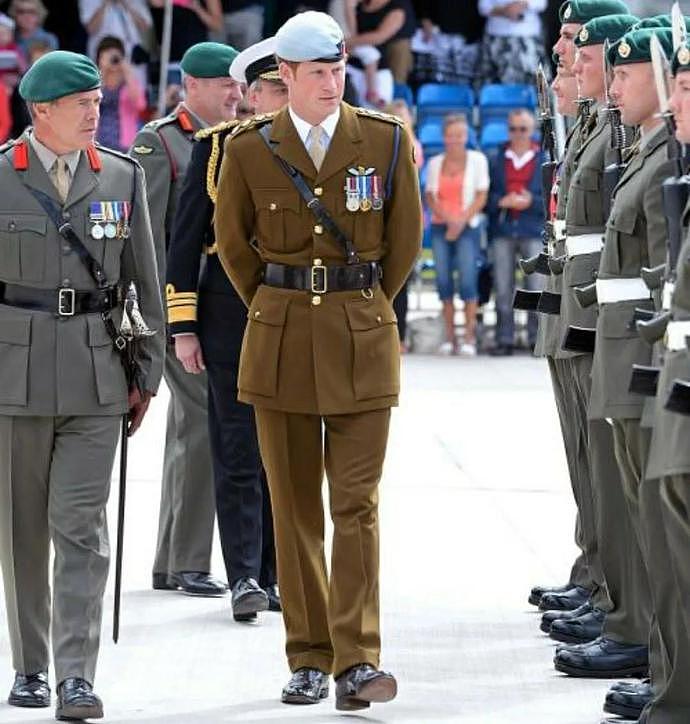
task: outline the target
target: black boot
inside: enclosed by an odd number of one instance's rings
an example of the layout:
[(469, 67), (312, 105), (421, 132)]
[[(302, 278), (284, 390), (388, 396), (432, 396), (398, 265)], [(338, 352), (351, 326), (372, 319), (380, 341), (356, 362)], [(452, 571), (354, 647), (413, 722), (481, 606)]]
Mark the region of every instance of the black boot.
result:
[(33, 674), (25, 675), (16, 673), (14, 683), (8, 698), (8, 704), (18, 707), (31, 708), (42, 708), (50, 706), (51, 700), (51, 692), (48, 680), (48, 671), (42, 671)]
[(590, 643), (579, 646), (563, 647), (558, 649), (554, 658), (554, 663), (556, 670), (574, 677), (593, 678), (623, 678), (629, 676), (645, 676), (649, 668), (648, 646), (622, 643), (601, 637)]
[(589, 599), (585, 604), (574, 610), (568, 610), (548, 611), (544, 612), (541, 619), (540, 628), (544, 633), (550, 633), (552, 624), (557, 620), (570, 620), (591, 612), (593, 608)]
[(58, 702), (56, 712), (56, 719), (66, 721), (103, 718), (103, 706), (101, 700), (94, 694), (90, 683), (80, 678), (71, 677), (64, 680), (58, 687)]
[(571, 582), (564, 585), (548, 586), (534, 586), (531, 590), (528, 601), (531, 605), (538, 606), (543, 595), (548, 592), (564, 593), (575, 586)]
[(248, 577), (243, 577), (234, 583), (232, 590), (232, 606), (234, 619), (239, 622), (247, 622), (256, 619), (258, 612), (266, 611), (269, 606), (269, 599), (266, 593), (259, 585), (255, 579)]
[(277, 584), (272, 584), (263, 588), (268, 598), (268, 610), (274, 612), (282, 612), (282, 606), (279, 590)]
[(590, 591), (582, 587), (577, 586), (563, 593), (553, 592), (546, 592), (542, 597), (539, 604), (539, 608), (544, 611), (549, 610), (573, 610), (578, 608), (588, 601), (591, 595)]
[(227, 591), (227, 586), (222, 582), (216, 579), (208, 573), (202, 572), (176, 572), (169, 575), (168, 580), (168, 584), (173, 587), (182, 591), (187, 594), (203, 597), (217, 597), (224, 596)]
[(329, 675), (317, 669), (308, 667), (303, 667), (294, 672), (290, 680), (283, 690), (281, 697), (282, 702), (288, 704), (316, 704), (328, 696), (329, 686)]
[(610, 689), (606, 696), (604, 707), (605, 712), (630, 719), (637, 720), (640, 716), (645, 706), (650, 702), (653, 697), (652, 687), (650, 682), (633, 683), (628, 690), (621, 690), (620, 688)]
[(551, 638), (557, 641), (567, 643), (584, 643), (593, 641), (601, 635), (606, 613), (602, 609), (594, 608), (583, 615), (565, 620), (561, 619), (554, 621), (549, 634)]
[(395, 678), (392, 674), (378, 670), (369, 664), (359, 664), (348, 669), (336, 679), (336, 709), (344, 711), (352, 711), (370, 707), (370, 703), (383, 703), (393, 700), (397, 694), (397, 683)]

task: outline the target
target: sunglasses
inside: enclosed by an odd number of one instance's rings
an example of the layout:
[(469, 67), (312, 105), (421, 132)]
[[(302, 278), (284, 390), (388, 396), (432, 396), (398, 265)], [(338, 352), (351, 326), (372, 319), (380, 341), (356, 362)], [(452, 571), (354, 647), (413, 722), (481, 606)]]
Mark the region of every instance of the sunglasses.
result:
[(17, 8), (16, 11), (15, 11), (17, 15), (37, 15), (38, 13), (37, 9), (31, 8)]
[(520, 132), (525, 133), (529, 131), (528, 127), (522, 126), (510, 126), (509, 129), (510, 132)]

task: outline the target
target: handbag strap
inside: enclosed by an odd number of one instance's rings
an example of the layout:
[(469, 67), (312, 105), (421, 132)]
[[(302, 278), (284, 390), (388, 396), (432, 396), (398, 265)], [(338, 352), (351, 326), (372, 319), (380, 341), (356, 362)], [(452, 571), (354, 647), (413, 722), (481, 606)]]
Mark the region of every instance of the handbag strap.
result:
[(292, 182), (302, 198), (319, 223), (325, 227), (343, 248), (345, 252), (347, 264), (355, 264), (361, 261), (352, 241), (343, 233), (319, 199), (313, 192), (300, 172), (285, 160), (278, 156), (275, 149), (277, 144), (270, 139), (271, 123), (261, 126), (259, 132), (273, 156)]

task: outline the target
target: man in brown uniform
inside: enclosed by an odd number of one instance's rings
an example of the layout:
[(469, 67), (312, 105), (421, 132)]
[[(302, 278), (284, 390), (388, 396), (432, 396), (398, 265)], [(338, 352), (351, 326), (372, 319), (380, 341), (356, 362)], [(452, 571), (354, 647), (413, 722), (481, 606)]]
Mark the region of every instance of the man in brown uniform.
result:
[[(214, 228), (221, 262), (249, 309), (238, 382), (240, 400), (254, 405), (262, 457), (267, 471), (274, 514), (279, 579), (287, 631), (287, 654), (293, 677), (282, 693), (285, 703), (315, 703), (328, 694), (328, 674), (337, 675), (336, 708), (353, 711), (396, 696), (395, 677), (379, 670), (378, 539), (377, 491), (386, 449), (391, 406), (396, 405), (399, 391), (399, 347), (395, 315), (390, 302), (406, 278), (421, 245), (421, 204), (411, 142), (396, 118), (342, 104), (345, 60), (342, 31), (327, 14), (310, 12), (294, 16), (276, 33), (280, 75), (288, 87), (289, 106), (273, 116), (260, 116), (242, 123), (227, 143), (220, 176)], [(330, 583), (324, 557), (324, 518), (321, 494), (324, 468), (328, 474), (334, 533)]]

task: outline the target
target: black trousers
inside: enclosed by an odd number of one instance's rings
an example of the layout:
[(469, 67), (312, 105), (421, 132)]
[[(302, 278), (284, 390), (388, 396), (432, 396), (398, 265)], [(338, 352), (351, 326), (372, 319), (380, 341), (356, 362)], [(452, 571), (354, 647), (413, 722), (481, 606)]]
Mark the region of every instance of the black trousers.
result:
[(237, 401), (237, 379), (238, 365), (233, 362), (210, 362), (206, 360), (209, 392), (208, 396), (209, 428), (214, 474), (217, 514), (221, 544), (228, 580), (231, 586), (242, 577), (253, 577), (264, 587), (277, 582), (273, 525), (269, 491), (259, 451), (253, 407)]
[(397, 322), (400, 341), (404, 342), (406, 338), (408, 305), (408, 296), (409, 292), (408, 288), (409, 282), (409, 276), (408, 278), (392, 302), (392, 305), (397, 317)]

